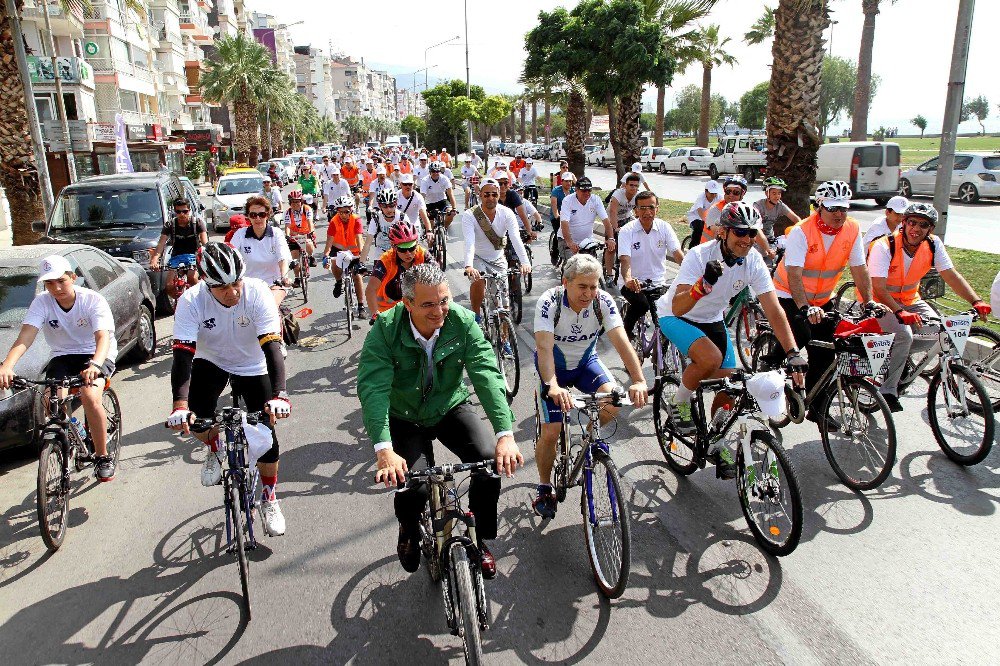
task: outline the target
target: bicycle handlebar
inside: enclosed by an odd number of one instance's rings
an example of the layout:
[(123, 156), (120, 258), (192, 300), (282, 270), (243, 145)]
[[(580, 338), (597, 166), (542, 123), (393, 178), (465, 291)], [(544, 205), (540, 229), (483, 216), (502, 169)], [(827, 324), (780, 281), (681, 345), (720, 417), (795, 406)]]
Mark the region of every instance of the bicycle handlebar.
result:
[(424, 478), (435, 476), (450, 476), (456, 473), (481, 470), (492, 470), (495, 463), (495, 459), (491, 459), (473, 463), (446, 464), (415, 471), (409, 471), (406, 473), (407, 479)]
[(30, 385), (41, 386), (48, 388), (65, 388), (69, 389), (82, 387), (85, 385), (82, 378), (78, 376), (69, 377), (62, 379), (54, 379), (34, 380), (18, 376), (15, 376), (11, 383), (11, 388), (24, 389), (30, 388)]
[[(217, 411), (213, 417), (205, 418), (196, 417), (189, 420), (189, 426), (191, 429), (202, 430), (206, 430), (216, 425), (242, 425), (242, 420), (241, 416), (245, 414), (247, 423), (251, 425), (256, 425), (266, 419), (268, 415), (265, 411), (247, 412), (239, 408), (233, 407), (228, 407)], [(165, 427), (169, 428), (170, 426), (164, 423)]]

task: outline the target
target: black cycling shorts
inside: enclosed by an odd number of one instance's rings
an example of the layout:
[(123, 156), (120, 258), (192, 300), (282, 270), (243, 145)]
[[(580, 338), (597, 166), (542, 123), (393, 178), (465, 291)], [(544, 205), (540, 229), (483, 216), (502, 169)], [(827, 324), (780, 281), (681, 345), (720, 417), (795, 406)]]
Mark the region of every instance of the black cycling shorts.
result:
[(427, 212), (429, 218), (433, 219), (434, 215), (439, 211), (443, 211), (450, 206), (450, 202), (446, 199), (439, 202), (426, 204), (426, 208)]
[[(88, 367), (89, 362), (94, 354), (66, 354), (53, 357), (46, 367), (46, 378), (59, 380), (77, 376)], [(114, 373), (116, 368), (114, 360), (107, 359), (100, 369), (102, 376), (110, 378)]]

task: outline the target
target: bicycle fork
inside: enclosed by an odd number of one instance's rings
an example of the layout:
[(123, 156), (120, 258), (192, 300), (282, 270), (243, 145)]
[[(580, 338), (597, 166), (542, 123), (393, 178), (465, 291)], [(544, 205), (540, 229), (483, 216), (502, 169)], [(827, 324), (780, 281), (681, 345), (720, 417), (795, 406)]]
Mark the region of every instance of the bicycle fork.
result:
[(606, 472), (606, 482), (608, 487), (611, 510), (610, 523), (607, 517), (599, 517), (595, 507), (593, 489), (593, 478), (594, 474), (592, 452), (593, 447), (600, 448), (605, 454), (609, 454), (609, 446), (602, 440), (598, 440), (586, 451), (583, 471), (584, 477), (584, 491), (587, 497), (588, 517), (591, 525), (595, 527), (609, 527), (618, 522), (617, 499), (614, 486), (609, 472)]

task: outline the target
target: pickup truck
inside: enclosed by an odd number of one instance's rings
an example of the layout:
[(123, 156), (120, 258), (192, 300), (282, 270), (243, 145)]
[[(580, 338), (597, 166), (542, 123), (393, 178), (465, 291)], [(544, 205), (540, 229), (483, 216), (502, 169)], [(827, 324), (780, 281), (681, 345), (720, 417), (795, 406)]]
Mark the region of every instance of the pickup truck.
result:
[(716, 179), (722, 174), (742, 174), (750, 184), (760, 176), (766, 172), (766, 157), (764, 150), (767, 138), (761, 135), (750, 136), (721, 136), (719, 143), (709, 161), (708, 171), (711, 178)]

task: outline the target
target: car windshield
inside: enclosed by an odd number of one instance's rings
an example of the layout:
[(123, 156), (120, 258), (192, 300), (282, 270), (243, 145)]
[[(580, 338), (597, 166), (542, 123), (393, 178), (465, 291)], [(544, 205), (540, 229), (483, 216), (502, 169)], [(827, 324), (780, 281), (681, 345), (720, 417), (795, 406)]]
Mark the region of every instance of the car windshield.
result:
[(0, 270), (0, 328), (8, 328), (20, 326), (27, 314), (28, 308), (38, 290), (38, 269), (33, 266), (2, 266)]
[(223, 179), (219, 184), (217, 194), (224, 195), (253, 194), (261, 192), (263, 188), (263, 182), (261, 178), (241, 178)]
[(64, 191), (59, 197), (52, 215), (51, 230), (69, 230), (141, 225), (162, 224), (163, 215), (159, 197), (155, 189), (99, 190), (84, 189), (75, 191)]

